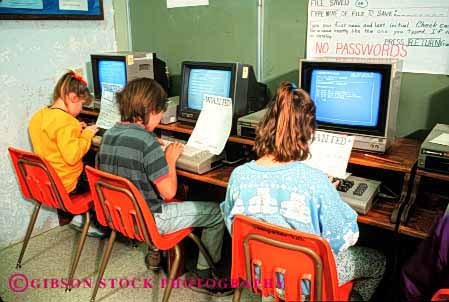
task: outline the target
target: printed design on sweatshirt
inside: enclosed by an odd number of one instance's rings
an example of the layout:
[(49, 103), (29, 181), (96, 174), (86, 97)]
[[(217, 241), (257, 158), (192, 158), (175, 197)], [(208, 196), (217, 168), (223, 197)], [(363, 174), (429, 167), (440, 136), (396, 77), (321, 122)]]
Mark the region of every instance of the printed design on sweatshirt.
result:
[(296, 193), (290, 193), (290, 200), (284, 201), (281, 204), (280, 214), (287, 218), (293, 219), (305, 224), (311, 224), (311, 212), (309, 207), (307, 207), (304, 195)]
[(249, 204), (248, 211), (253, 214), (268, 214), (266, 215), (275, 214), (278, 210), (278, 203), (276, 199), (271, 196), (269, 188), (258, 188), (257, 191), (257, 195), (249, 199)]

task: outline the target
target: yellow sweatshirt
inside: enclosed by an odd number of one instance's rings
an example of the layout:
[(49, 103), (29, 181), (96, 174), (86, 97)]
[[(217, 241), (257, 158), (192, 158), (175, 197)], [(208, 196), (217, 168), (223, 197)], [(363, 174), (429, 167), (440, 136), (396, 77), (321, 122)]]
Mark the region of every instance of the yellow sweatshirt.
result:
[(52, 166), (60, 178), (67, 192), (71, 192), (75, 189), (78, 178), (82, 172), (83, 168), (82, 158), (86, 154), (90, 147), (92, 138), (95, 134), (93, 131), (81, 128), (79, 121), (74, 117), (68, 113), (60, 109), (53, 109), (45, 107), (34, 114), (29, 123), (29, 133), (35, 153), (45, 158)]

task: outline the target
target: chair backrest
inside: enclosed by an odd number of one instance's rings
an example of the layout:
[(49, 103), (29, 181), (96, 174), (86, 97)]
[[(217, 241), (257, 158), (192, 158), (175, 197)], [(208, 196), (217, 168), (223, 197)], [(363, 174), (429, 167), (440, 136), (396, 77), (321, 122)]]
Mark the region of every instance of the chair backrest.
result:
[(305, 295), (301, 285), (302, 280), (310, 286), (308, 301), (332, 301), (337, 299), (338, 281), (334, 257), (327, 241), (319, 236), (312, 235), (266, 223), (243, 215), (236, 215), (233, 220), (232, 241), (232, 267), (231, 280), (243, 280), (246, 287), (250, 287), (255, 292), (264, 296), (273, 295), (277, 300), (292, 301), (302, 301)]
[(25, 198), (30, 199), (43, 204), (49, 207), (60, 209), (68, 211), (67, 206), (70, 206), (70, 199), (59, 177), (50, 164), (43, 158), (34, 153), (9, 147), (8, 149), (15, 171), (17, 175), (20, 187)]
[(97, 217), (99, 223), (117, 231), (129, 238), (144, 241), (148, 244), (152, 243), (158, 246), (161, 236), (158, 230), (151, 212), (145, 200), (140, 192), (131, 181), (125, 178), (101, 171), (90, 166), (86, 166), (86, 171)]
[(435, 293), (434, 294), (431, 300), (432, 301), (449, 301), (449, 289), (445, 288), (446, 289), (441, 289), (439, 290)]

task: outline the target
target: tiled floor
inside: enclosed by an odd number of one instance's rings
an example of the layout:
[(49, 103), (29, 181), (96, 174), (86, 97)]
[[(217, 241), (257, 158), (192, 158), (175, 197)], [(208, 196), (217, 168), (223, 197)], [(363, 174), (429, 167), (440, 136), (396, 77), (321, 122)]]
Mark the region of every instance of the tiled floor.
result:
[[(58, 227), (31, 239), (24, 257), (21, 270), (15, 268), (22, 244), (17, 244), (0, 251), (0, 296), (5, 302), (74, 301), (89, 301), (99, 265), (103, 250), (106, 246), (107, 240), (88, 237), (75, 276), (76, 280), (86, 280), (78, 282), (80, 288), (75, 288), (70, 292), (65, 292), (62, 279), (67, 278), (69, 268), (80, 234), (66, 225), (65, 227)], [(118, 241), (115, 245), (104, 276), (105, 282), (103, 288), (99, 289), (96, 301), (161, 301), (163, 293), (161, 286), (164, 281), (165, 276), (163, 272), (156, 274), (146, 269), (144, 258), (146, 248), (142, 245), (134, 249), (129, 244)], [(232, 296), (218, 298), (195, 292), (182, 287), (173, 289), (170, 301), (232, 301)], [(241, 302), (260, 301), (260, 297), (244, 290)]]

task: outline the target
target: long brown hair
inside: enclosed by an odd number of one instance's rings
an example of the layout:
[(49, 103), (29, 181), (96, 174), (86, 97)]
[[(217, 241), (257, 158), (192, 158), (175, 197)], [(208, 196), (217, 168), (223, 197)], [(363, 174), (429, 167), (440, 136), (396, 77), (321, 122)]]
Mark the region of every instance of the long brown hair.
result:
[(316, 127), (315, 109), (315, 105), (308, 94), (303, 89), (297, 89), (292, 83), (284, 81), (280, 85), (274, 97), (268, 106), (267, 112), (264, 118), (257, 128), (256, 132), (255, 151), (258, 157), (268, 155), (272, 155), (277, 162), (288, 162), (294, 160), (305, 160), (309, 155), (309, 144), (313, 138)]
[(121, 116), (121, 121), (133, 123), (140, 120), (146, 125), (148, 122), (148, 113), (159, 113), (166, 110), (167, 95), (165, 91), (159, 83), (152, 79), (146, 78), (138, 78), (129, 82), (122, 91), (116, 94)]
[(85, 102), (85, 104), (89, 104), (92, 100), (86, 81), (82, 77), (71, 70), (67, 71), (58, 81), (54, 89), (52, 102), (54, 103), (60, 98), (65, 101), (66, 96), (71, 92), (75, 93), (78, 97), (83, 99)]

